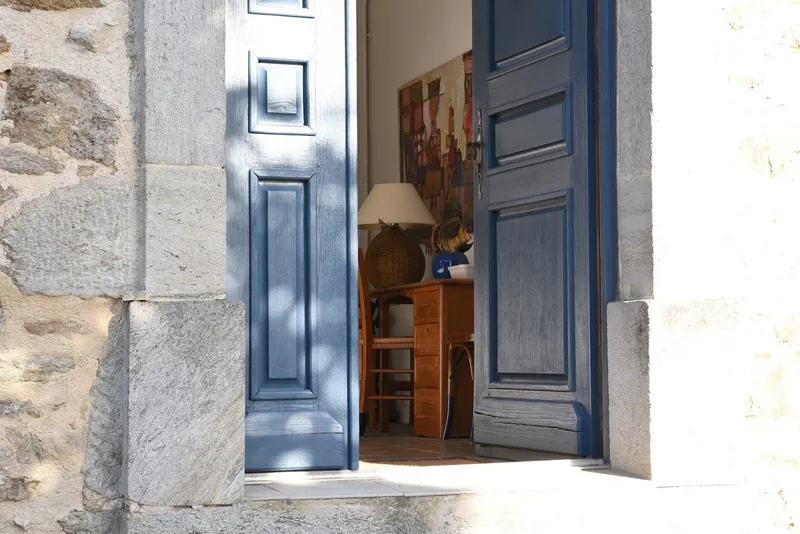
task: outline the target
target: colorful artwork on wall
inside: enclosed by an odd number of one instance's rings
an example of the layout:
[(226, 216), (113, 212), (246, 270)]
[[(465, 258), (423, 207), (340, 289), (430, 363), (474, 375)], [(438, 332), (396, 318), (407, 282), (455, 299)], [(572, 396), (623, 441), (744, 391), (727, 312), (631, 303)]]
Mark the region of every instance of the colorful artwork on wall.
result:
[(467, 142), (472, 140), (473, 109), (472, 104), (472, 53), (468, 52), (413, 81), (399, 90), (401, 137), (401, 180), (414, 185), (437, 222), (459, 219), (469, 233), (473, 231), (473, 180), (472, 161), (466, 158)]

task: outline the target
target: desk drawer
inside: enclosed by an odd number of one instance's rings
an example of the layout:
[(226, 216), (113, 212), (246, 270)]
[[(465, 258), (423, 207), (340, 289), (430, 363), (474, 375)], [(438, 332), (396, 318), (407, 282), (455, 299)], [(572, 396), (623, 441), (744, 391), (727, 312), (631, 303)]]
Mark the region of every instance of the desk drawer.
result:
[(415, 326), (415, 345), (414, 349), (416, 355), (420, 355), (439, 356), (440, 350), (439, 331), (440, 327), (438, 323), (433, 323)]
[(441, 413), (440, 390), (429, 388), (415, 388), (414, 409), (414, 431), (416, 435), (437, 438), (441, 437), (441, 430), (442, 426)]
[(440, 381), (439, 356), (419, 356), (415, 355), (415, 386), (422, 388), (440, 388)]
[(438, 288), (431, 290), (417, 293), (414, 299), (414, 322), (417, 324), (439, 321), (440, 297), (440, 293)]

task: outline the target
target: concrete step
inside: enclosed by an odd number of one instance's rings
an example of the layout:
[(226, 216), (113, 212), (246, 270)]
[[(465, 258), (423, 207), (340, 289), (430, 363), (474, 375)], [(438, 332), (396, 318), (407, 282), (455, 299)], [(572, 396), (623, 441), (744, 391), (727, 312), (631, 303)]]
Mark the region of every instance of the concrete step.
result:
[(244, 502), (236, 506), (187, 509), (134, 509), (126, 515), (129, 534), (161, 533), (204, 534), (277, 532), (291, 534), (332, 533), (352, 534), (549, 533), (589, 532), (606, 533), (725, 533), (744, 534), (786, 531), (779, 518), (779, 500), (740, 486), (660, 488), (645, 480), (629, 477), (596, 461), (578, 460), (543, 461), (430, 467), (366, 465), (360, 472), (292, 473), (247, 476)]

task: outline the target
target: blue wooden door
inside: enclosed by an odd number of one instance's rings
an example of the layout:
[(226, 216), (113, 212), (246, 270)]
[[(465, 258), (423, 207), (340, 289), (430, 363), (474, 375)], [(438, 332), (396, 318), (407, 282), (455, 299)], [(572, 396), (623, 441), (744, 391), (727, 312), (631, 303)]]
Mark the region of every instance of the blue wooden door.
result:
[(476, 178), (475, 244), (476, 277), (476, 358), (477, 364), (474, 436), (476, 443), (501, 448), (534, 449), (589, 456), (600, 454), (599, 409), (597, 398), (597, 245), (594, 110), (594, 3), (581, 0), (473, 0), (475, 123), (481, 131), (480, 171)]
[(356, 207), (353, 138), (348, 113), (355, 106), (348, 89), (347, 55), (353, 53), (346, 42), (353, 2), (320, 0), (228, 0), (225, 76), (228, 84), (228, 297), (247, 302), (249, 333), (246, 412), (246, 470), (250, 472), (280, 470), (357, 468), (358, 444), (356, 397), (357, 377), (357, 353), (354, 349), (355, 264), (353, 252)]

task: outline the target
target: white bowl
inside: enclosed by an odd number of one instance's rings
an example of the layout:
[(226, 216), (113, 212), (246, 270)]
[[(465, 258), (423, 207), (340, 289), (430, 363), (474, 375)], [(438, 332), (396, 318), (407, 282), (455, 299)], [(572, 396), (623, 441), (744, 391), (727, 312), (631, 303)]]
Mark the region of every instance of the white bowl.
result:
[(474, 266), (467, 264), (463, 264), (461, 265), (455, 265), (448, 268), (451, 278), (456, 279), (474, 279)]

